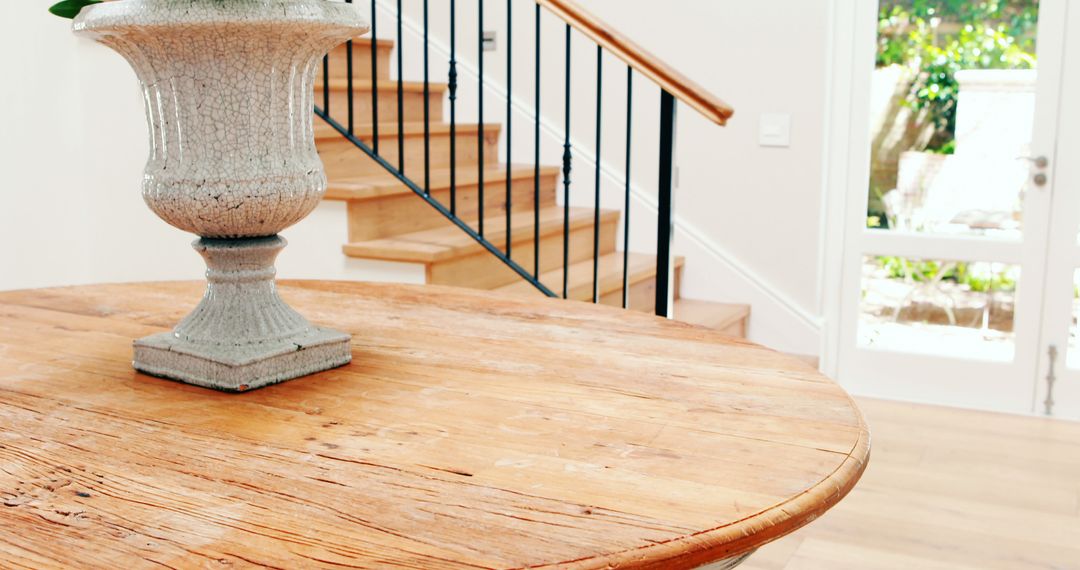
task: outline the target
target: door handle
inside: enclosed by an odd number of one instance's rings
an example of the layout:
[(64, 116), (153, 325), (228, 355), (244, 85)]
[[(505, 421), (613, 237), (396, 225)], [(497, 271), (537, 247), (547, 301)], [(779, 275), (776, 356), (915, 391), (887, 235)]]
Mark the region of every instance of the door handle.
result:
[[(1049, 162), (1047, 157), (1043, 155), (1038, 156), (1023, 156), (1015, 157), (1019, 160), (1025, 160), (1030, 162), (1036, 169), (1045, 170)], [(1045, 186), (1047, 182), (1047, 175), (1043, 172), (1037, 172), (1032, 177), (1032, 183), (1039, 187)]]
[(1041, 169), (1045, 169), (1048, 165), (1048, 157), (1039, 155), (1034, 157), (1030, 156), (1021, 156), (1016, 158), (1019, 160), (1026, 160), (1030, 162), (1037, 168)]

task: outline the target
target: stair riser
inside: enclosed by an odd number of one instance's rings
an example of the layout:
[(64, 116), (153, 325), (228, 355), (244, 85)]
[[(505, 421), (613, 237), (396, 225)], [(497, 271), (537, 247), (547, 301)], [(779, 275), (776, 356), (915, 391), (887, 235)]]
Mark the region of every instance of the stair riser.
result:
[[(450, 222), (441, 214), (411, 192), (370, 199), (350, 201), (348, 207), (349, 242), (358, 242), (418, 231), (443, 227)], [(534, 194), (534, 182), (532, 178), (514, 180), (511, 192), (514, 219), (532, 213)], [(478, 184), (457, 186), (457, 214), (474, 228), (478, 218)], [(485, 217), (506, 213), (505, 181), (485, 185)], [(554, 190), (556, 176), (552, 174), (540, 178), (540, 208), (551, 206), (555, 203)], [(434, 189), (431, 196), (450, 208), (450, 189)], [(422, 185), (422, 177), (415, 181)]]
[(720, 333), (740, 338), (746, 338), (746, 333), (747, 323), (745, 318), (737, 321), (726, 327), (721, 329), (717, 329)]
[[(656, 281), (654, 275), (629, 285), (628, 309), (653, 313), (655, 309)], [(601, 296), (600, 300), (601, 304), (622, 307), (622, 293), (621, 288)], [(676, 267), (673, 285), (676, 299), (680, 290), (682, 274), (682, 267)]]
[[(353, 78), (365, 80), (371, 79), (370, 43), (365, 41), (359, 41), (353, 44)], [(330, 52), (329, 56), (330, 60), (329, 70), (331, 79), (344, 79), (348, 78), (347, 67), (347, 50), (344, 43)], [(392, 43), (378, 46), (376, 69), (379, 80), (389, 80), (390, 76)], [(320, 65), (316, 75), (320, 84), (323, 73)]]
[[(343, 138), (322, 138), (317, 140), (318, 150), (330, 179), (343, 179), (387, 172), (379, 164), (368, 158), (364, 152)], [(422, 134), (407, 134), (405, 138), (405, 174), (415, 181), (422, 181), (424, 170), (424, 138)], [(475, 171), (479, 162), (476, 131), (457, 133), (456, 163), (459, 170), (469, 169)], [(449, 167), (450, 135), (446, 132), (431, 134), (430, 163), (432, 168)], [(498, 128), (490, 127), (485, 133), (484, 161), (488, 168), (498, 165)], [(380, 135), (380, 155), (394, 166), (398, 165), (398, 138), (396, 134)], [(372, 141), (370, 136), (360, 136), (361, 140), (370, 145)]]
[[(378, 93), (378, 122), (396, 124), (398, 119), (397, 89), (388, 84), (384, 87), (380, 85)], [(354, 124), (359, 125), (370, 125), (372, 121), (373, 100), (371, 89), (354, 87)], [(404, 91), (402, 100), (404, 111), (402, 119), (406, 123), (424, 123), (424, 93), (416, 91)], [(330, 96), (331, 117), (343, 125), (347, 125), (348, 113), (348, 95), (346, 90), (332, 89)], [(442, 122), (443, 114), (442, 108), (444, 97), (441, 91), (432, 90), (429, 94), (429, 114), (432, 124)], [(321, 88), (318, 84), (315, 93), (315, 103), (321, 107), (324, 101)]]
[[(519, 281), (521, 277), (502, 262), (486, 251), (442, 262), (430, 263), (427, 268), (427, 282), (431, 284), (443, 284), (485, 289), (489, 289)], [(561, 231), (540, 237), (540, 272), (548, 271), (563, 266), (563, 236)], [(569, 263), (593, 258), (593, 227), (591, 223), (570, 231), (569, 248)], [(534, 243), (531, 232), (523, 231), (525, 239), (518, 241), (516, 237), (511, 253), (514, 261), (531, 271), (534, 266)], [(600, 230), (600, 255), (614, 251), (619, 218), (613, 217), (609, 220), (602, 220)], [(553, 290), (561, 294), (561, 282), (546, 284)], [(498, 245), (503, 249), (501, 240)]]

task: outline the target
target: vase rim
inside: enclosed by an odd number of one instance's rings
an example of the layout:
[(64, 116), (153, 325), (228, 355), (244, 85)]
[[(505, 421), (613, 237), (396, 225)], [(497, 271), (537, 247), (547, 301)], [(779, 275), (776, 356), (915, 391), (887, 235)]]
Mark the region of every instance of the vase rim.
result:
[(72, 23), (75, 33), (88, 34), (116, 31), (125, 28), (167, 28), (182, 24), (186, 26), (219, 26), (223, 24), (249, 26), (294, 25), (299, 22), (322, 28), (331, 33), (358, 36), (370, 31), (368, 23), (355, 4), (325, 0), (118, 0), (86, 6)]

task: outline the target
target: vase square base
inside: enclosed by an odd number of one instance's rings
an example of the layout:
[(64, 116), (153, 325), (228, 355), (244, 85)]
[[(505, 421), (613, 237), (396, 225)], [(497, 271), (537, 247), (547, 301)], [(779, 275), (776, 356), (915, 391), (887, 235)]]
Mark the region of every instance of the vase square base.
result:
[(350, 335), (344, 333), (313, 326), (306, 334), (282, 340), (243, 345), (204, 345), (184, 341), (171, 332), (156, 334), (134, 341), (134, 367), (141, 372), (207, 388), (231, 392), (243, 392), (344, 365), (351, 361)]

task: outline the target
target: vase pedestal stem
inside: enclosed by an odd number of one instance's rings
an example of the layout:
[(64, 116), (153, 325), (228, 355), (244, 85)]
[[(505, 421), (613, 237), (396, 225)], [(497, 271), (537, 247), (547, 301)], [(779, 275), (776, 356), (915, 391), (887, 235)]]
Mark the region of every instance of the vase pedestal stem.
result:
[(274, 260), (287, 243), (280, 235), (259, 238), (219, 239), (200, 238), (192, 244), (207, 263), (207, 289), (199, 305), (171, 331), (137, 339), (134, 344), (134, 367), (143, 372), (205, 387), (228, 391), (246, 391), (342, 365), (351, 361), (350, 336), (344, 333), (314, 326), (281, 299), (276, 290)]

